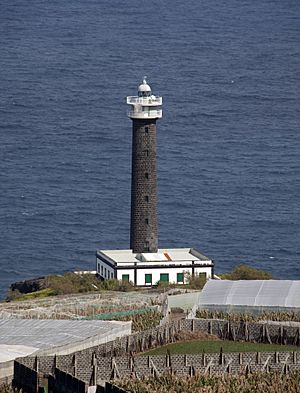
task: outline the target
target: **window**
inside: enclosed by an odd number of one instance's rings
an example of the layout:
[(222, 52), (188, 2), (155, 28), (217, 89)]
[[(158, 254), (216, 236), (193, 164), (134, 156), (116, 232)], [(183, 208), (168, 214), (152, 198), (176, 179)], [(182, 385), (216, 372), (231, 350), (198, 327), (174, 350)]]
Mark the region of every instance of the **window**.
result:
[(183, 283), (184, 281), (184, 273), (177, 273), (177, 283)]
[(101, 276), (103, 276), (103, 265), (101, 265)]
[(107, 276), (107, 269), (105, 267), (104, 272), (105, 279)]
[(149, 242), (147, 241), (145, 241), (144, 246), (144, 250), (145, 252), (149, 251)]
[(112, 271), (111, 273), (111, 279), (115, 278), (114, 277), (114, 273)]
[(149, 130), (149, 128), (147, 127), (145, 127), (145, 133), (148, 134)]
[(146, 172), (145, 174), (145, 178), (148, 179), (149, 179), (149, 173)]
[(169, 282), (169, 274), (167, 273), (161, 273), (160, 276), (160, 281), (163, 282)]
[(149, 150), (147, 148), (145, 151), (146, 156), (148, 157), (149, 155)]
[(152, 274), (145, 274), (145, 284), (152, 284)]
[(122, 277), (122, 281), (127, 282), (129, 282), (129, 274), (123, 274)]
[(149, 202), (149, 196), (147, 194), (145, 197), (145, 202)]
[(147, 217), (145, 220), (145, 224), (148, 225), (149, 223), (149, 219)]

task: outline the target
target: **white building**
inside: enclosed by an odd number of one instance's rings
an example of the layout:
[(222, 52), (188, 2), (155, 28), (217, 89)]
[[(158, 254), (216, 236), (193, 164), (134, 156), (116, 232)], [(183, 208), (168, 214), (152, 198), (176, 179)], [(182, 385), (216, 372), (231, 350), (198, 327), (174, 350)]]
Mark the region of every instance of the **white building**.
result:
[(98, 250), (96, 253), (97, 264), (96, 262), (97, 274), (103, 279), (115, 279), (132, 282), (135, 286), (150, 286), (155, 285), (159, 282), (163, 282), (183, 284), (186, 282), (186, 272), (193, 276), (203, 274), (208, 278), (213, 277), (213, 273), (214, 265), (213, 261), (196, 250), (192, 248), (178, 248), (176, 249), (159, 249), (157, 253), (143, 253), (137, 254), (132, 252), (132, 250)]

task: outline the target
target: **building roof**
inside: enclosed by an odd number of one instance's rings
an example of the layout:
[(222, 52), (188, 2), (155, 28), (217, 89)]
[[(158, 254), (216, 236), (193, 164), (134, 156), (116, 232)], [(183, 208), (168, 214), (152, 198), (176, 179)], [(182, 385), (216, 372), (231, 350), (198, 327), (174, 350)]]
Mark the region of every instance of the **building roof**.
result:
[(131, 322), (104, 321), (72, 320), (49, 320), (27, 319), (2, 319), (0, 322), (0, 363), (11, 360), (20, 356), (26, 356), (38, 351), (39, 354), (48, 355), (56, 353), (59, 354), (66, 354), (73, 351), (82, 349), (114, 339), (118, 336), (122, 336), (131, 333)]
[(171, 261), (175, 262), (186, 261), (195, 261), (207, 263), (212, 260), (211, 259), (192, 248), (173, 248), (171, 249), (159, 249), (157, 253), (147, 253), (139, 254), (133, 253), (131, 249), (123, 250), (98, 250), (98, 254), (101, 254), (111, 260), (111, 262), (121, 263), (136, 262), (154, 262)]
[(203, 308), (214, 305), (225, 306), (229, 305), (234, 306), (265, 307), (292, 308), (300, 308), (300, 280), (295, 281), (289, 280), (241, 280), (237, 281), (223, 280), (209, 280), (205, 285), (201, 293), (199, 300), (199, 306)]

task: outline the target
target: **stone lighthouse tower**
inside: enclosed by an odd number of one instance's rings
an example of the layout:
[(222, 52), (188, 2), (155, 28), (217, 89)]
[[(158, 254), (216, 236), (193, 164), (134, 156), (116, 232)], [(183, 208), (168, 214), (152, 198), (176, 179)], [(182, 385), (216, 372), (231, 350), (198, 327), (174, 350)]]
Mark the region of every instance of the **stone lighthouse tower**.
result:
[(132, 122), (132, 169), (130, 249), (96, 250), (96, 268), (97, 274), (102, 280), (115, 279), (133, 283), (133, 285), (141, 287), (151, 287), (159, 282), (183, 284), (187, 282), (186, 273), (193, 277), (202, 273), (208, 278), (213, 276), (214, 264), (212, 260), (193, 248), (158, 248), (157, 219), (157, 191), (156, 150), (156, 121), (162, 117), (162, 97), (154, 96), (145, 77), (138, 89), (137, 96), (127, 96), (127, 104), (131, 106), (128, 115)]
[(128, 114), (132, 121), (133, 126), (132, 143), (132, 174), (131, 197), (131, 216), (130, 239), (130, 247), (133, 253), (157, 253), (158, 249), (157, 218), (157, 181), (156, 158), (156, 120), (162, 117), (162, 97), (158, 97), (152, 94), (151, 89), (145, 78), (138, 88), (138, 96), (127, 96), (127, 104), (131, 105), (131, 109)]

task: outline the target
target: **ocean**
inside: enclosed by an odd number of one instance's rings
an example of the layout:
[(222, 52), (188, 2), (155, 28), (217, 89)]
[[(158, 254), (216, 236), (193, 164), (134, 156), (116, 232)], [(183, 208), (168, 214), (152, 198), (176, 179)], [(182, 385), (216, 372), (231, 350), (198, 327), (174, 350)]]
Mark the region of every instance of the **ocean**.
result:
[(217, 273), (225, 272), (240, 263), (267, 270), (279, 279), (300, 279), (300, 104), (300, 2), (296, 0), (209, 0), (165, 1), (41, 0), (2, 0), (0, 6), (0, 164), (1, 187), (0, 202), (0, 297), (4, 297), (11, 282), (53, 273), (60, 273), (77, 268), (94, 270), (95, 266), (95, 249), (129, 248), (131, 153), (131, 121), (127, 118), (126, 95), (136, 95), (138, 85), (146, 74), (154, 94), (163, 96), (163, 118), (157, 122), (159, 247), (194, 247), (214, 259)]

